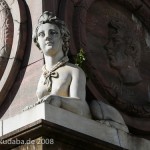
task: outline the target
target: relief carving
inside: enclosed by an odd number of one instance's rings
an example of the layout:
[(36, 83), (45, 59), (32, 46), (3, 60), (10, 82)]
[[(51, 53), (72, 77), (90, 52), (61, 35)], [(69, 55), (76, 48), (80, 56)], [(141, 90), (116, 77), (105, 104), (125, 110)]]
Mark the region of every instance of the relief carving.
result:
[[(115, 93), (118, 100), (121, 99), (126, 105), (130, 106), (130, 104), (136, 109), (132, 109), (132, 110), (140, 112), (140, 108), (141, 106), (141, 114), (144, 113), (143, 109), (146, 105), (147, 108), (150, 104), (150, 96), (149, 83), (145, 83), (145, 82), (142, 78), (139, 70), (139, 66), (141, 61), (141, 57), (142, 49), (139, 37), (140, 37), (139, 32), (137, 28), (133, 26), (130, 26), (130, 29), (118, 19), (112, 19), (108, 24), (108, 41), (104, 47), (108, 58), (110, 67), (118, 72), (119, 77), (118, 78), (119, 82), (118, 83), (112, 82), (111, 86), (110, 86)], [(136, 110), (137, 106), (138, 110)]]
[(142, 77), (140, 75), (138, 67), (141, 60), (141, 47), (139, 37), (137, 33), (139, 32), (130, 26), (130, 31), (127, 26), (122, 23), (120, 22), (122, 21), (117, 20), (113, 19), (115, 20), (111, 20), (108, 25), (109, 29), (108, 41), (105, 47), (109, 61), (111, 67), (117, 70), (121, 77), (123, 83), (126, 84), (136, 84), (142, 81)]
[(149, 68), (150, 64), (149, 59), (150, 54), (147, 40), (146, 35), (148, 30), (139, 19), (135, 21), (135, 15), (127, 10), (122, 8), (122, 6), (116, 3), (108, 1), (95, 1), (87, 11), (86, 32), (87, 40), (87, 44), (85, 48), (88, 61), (87, 62), (87, 66), (91, 72), (91, 80), (94, 84), (96, 91), (92, 91), (95, 95), (98, 100), (102, 97), (96, 93), (100, 93), (104, 99), (120, 110), (126, 114), (133, 116), (140, 117), (150, 117), (150, 92), (149, 87), (150, 83), (149, 74)]
[(6, 0), (0, 0), (0, 105), (2, 105), (2, 104), (6, 98), (13, 85), (20, 68), (21, 63), (23, 58), (24, 50), (26, 46), (27, 28), (27, 24), (26, 19), (27, 21), (25, 6), (24, 7), (24, 2), (21, 0), (17, 0), (13, 1), (9, 0), (5, 1)]
[(0, 0), (0, 80), (4, 71), (10, 54), (12, 42), (12, 33), (11, 29), (13, 26), (12, 19), (11, 15), (10, 10), (7, 4), (4, 0)]
[[(150, 57), (150, 35), (149, 37), (150, 29), (150, 23), (149, 18), (150, 10), (146, 1), (136, 0), (117, 0), (113, 1), (107, 0), (84, 0), (80, 3), (78, 3), (82, 1), (77, 1), (73, 0), (73, 4), (70, 3), (70, 1), (66, 1), (66, 6), (62, 5), (59, 7), (64, 8), (59, 11), (60, 16), (64, 16), (66, 22), (69, 26), (74, 36), (72, 37), (71, 54), (75, 56), (80, 48), (84, 49), (86, 56), (86, 70), (89, 78), (87, 84), (88, 87), (95, 99), (102, 100), (107, 102), (114, 106), (123, 113), (126, 123), (137, 131), (140, 132), (146, 131), (145, 133), (150, 132), (150, 128), (149, 127), (150, 123), (149, 119), (150, 115), (149, 96), (150, 73), (149, 69), (150, 63), (149, 59)], [(133, 74), (133, 76), (137, 79), (126, 77), (123, 72), (119, 72), (119, 70), (111, 65), (108, 56), (107, 51), (104, 47), (108, 41), (108, 23), (114, 18), (116, 18), (126, 25), (128, 30), (131, 28), (132, 36), (136, 38), (135, 34), (129, 24), (133, 24), (140, 28), (142, 35), (139, 36), (140, 42), (143, 41), (146, 43), (141, 45), (137, 44), (141, 47), (137, 54), (139, 55), (134, 58), (130, 56), (130, 57), (137, 62), (135, 66), (131, 68), (132, 72), (129, 76)], [(134, 16), (139, 19), (136, 23)], [(131, 81), (137, 85), (132, 85)], [(125, 83), (127, 80), (129, 83)], [(124, 21), (124, 16), (126, 18)]]

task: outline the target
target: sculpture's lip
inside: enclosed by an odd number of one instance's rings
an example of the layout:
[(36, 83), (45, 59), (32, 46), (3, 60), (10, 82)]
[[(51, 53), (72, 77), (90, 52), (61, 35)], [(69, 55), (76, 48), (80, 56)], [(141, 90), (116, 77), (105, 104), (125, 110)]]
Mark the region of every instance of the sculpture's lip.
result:
[(113, 60), (115, 57), (112, 53), (108, 53), (110, 54), (107, 54), (109, 60)]
[(115, 56), (110, 52), (107, 52), (107, 56), (110, 57), (114, 56), (113, 57)]
[(48, 41), (47, 40), (46, 45), (51, 45), (55, 42), (51, 41)]

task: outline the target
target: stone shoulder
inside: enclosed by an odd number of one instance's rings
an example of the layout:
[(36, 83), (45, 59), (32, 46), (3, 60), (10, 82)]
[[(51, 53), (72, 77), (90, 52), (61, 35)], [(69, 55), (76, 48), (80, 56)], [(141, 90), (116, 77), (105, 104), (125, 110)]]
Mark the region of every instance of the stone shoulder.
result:
[(67, 63), (65, 67), (69, 69), (72, 73), (77, 73), (82, 76), (85, 76), (85, 74), (83, 70), (82, 71), (82, 67), (81, 69), (80, 67), (76, 65), (71, 63)]

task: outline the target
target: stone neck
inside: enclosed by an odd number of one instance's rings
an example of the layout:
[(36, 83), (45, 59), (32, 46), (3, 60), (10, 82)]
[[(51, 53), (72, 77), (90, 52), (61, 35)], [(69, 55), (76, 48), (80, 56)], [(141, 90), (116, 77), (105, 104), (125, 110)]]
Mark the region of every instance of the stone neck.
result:
[(58, 62), (64, 57), (64, 56), (63, 52), (62, 51), (57, 54), (58, 55), (50, 56), (44, 55), (45, 63), (46, 68), (49, 72), (57, 63)]

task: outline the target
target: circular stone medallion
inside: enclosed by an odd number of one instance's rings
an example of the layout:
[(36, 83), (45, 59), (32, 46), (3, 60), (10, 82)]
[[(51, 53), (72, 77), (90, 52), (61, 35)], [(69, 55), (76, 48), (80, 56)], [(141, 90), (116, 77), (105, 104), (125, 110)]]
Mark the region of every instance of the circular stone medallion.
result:
[(23, 59), (24, 50), (26, 45), (27, 27), (27, 22), (26, 13), (23, 1), (21, 0), (15, 0), (17, 1), (11, 0), (0, 0), (0, 105), (2, 104), (6, 97), (14, 82), (19, 70), (21, 64), (21, 60)]

